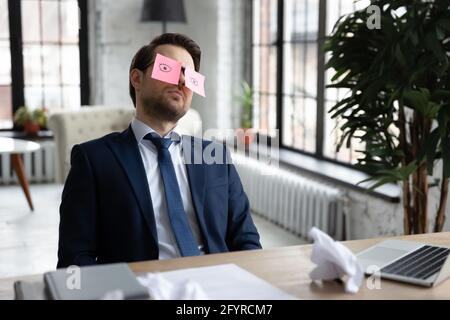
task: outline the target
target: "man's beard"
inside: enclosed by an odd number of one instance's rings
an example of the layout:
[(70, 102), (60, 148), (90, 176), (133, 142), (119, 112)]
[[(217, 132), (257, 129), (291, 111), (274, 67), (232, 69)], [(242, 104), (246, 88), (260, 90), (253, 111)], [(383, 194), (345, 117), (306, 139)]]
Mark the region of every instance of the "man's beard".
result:
[(142, 97), (142, 108), (145, 114), (150, 117), (155, 117), (161, 120), (173, 122), (176, 122), (186, 114), (187, 110), (184, 105), (182, 108), (178, 108), (171, 106), (169, 102), (162, 97), (155, 98), (151, 97)]

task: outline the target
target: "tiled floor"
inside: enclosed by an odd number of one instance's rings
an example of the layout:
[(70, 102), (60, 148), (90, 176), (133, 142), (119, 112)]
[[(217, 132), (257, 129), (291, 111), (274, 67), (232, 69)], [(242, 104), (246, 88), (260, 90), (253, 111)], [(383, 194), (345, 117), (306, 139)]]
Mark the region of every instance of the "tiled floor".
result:
[[(57, 261), (57, 249), (59, 216), (58, 211), (62, 189), (62, 185), (32, 185), (31, 190), (35, 211), (30, 213), (22, 190), (17, 186), (0, 186), (0, 278), (39, 273), (54, 269)], [(303, 241), (260, 217), (253, 216), (255, 223), (261, 236), (261, 242), (264, 248), (302, 244)]]
[(32, 185), (30, 188), (35, 209), (34, 213), (30, 211), (22, 191), (19, 186), (0, 186), (0, 277), (4, 277), (44, 272), (55, 268), (57, 259), (56, 252), (58, 235), (57, 233), (59, 220), (58, 209), (62, 187), (55, 185)]

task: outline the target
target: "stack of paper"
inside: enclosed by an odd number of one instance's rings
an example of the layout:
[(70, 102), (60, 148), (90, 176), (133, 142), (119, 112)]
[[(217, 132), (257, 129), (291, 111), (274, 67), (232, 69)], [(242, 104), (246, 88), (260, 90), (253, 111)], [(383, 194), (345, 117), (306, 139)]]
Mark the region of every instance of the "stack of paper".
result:
[(277, 288), (249, 272), (233, 264), (218, 265), (205, 267), (184, 269), (173, 271), (159, 273), (158, 275), (173, 285), (173, 288), (179, 288), (185, 286), (187, 282), (198, 284), (203, 290), (207, 297), (214, 300), (291, 300), (296, 298)]

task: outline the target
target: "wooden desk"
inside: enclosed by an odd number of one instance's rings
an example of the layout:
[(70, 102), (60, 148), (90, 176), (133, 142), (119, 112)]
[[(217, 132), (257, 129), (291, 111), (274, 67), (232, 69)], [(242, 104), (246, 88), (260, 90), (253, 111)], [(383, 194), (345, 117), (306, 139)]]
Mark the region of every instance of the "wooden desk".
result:
[[(312, 245), (303, 245), (264, 250), (246, 251), (184, 258), (180, 259), (131, 263), (130, 266), (135, 273), (146, 272), (163, 271), (228, 263), (234, 263), (289, 293), (301, 299), (433, 299), (450, 299), (450, 279), (435, 288), (425, 288), (381, 279), (381, 289), (371, 290), (367, 288), (365, 279), (359, 292), (354, 295), (345, 293), (343, 286), (335, 282), (318, 283), (312, 283), (308, 274), (315, 267), (310, 261)], [(396, 237), (396, 239), (402, 239), (441, 245), (450, 246), (450, 232), (441, 233)], [(42, 275), (4, 279), (0, 280), (0, 299), (13, 299), (13, 282), (19, 279), (32, 281), (42, 279)], [(363, 240), (342, 242), (355, 253), (367, 248), (387, 238), (378, 238)]]

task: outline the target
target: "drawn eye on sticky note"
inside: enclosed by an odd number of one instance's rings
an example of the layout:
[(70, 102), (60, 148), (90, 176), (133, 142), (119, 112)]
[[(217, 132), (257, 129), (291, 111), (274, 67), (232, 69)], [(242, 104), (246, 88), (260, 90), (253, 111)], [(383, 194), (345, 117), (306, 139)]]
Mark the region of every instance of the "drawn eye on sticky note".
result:
[(181, 70), (181, 62), (171, 59), (160, 54), (157, 54), (155, 60), (151, 77), (158, 80), (168, 83), (173, 84), (178, 84), (180, 76)]
[(204, 86), (205, 78), (206, 77), (201, 74), (190, 68), (186, 68), (185, 71), (185, 85), (194, 92), (204, 97), (205, 97), (205, 91)]
[(159, 64), (159, 69), (163, 72), (171, 72), (172, 70), (172, 68), (168, 65), (164, 63), (160, 63), (162, 64)]
[(197, 80), (195, 78), (191, 77), (190, 80), (193, 85), (197, 87), (198, 87), (198, 83), (199, 84)]

